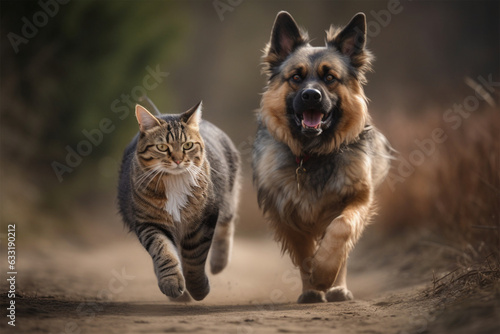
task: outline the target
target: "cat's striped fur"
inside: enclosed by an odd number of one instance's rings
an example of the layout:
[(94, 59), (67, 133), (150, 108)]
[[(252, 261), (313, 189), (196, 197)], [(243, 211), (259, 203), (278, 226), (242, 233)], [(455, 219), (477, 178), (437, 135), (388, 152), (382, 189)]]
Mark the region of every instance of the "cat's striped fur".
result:
[(210, 287), (204, 270), (208, 252), (212, 248), (210, 263), (212, 273), (219, 273), (228, 263), (233, 235), (239, 187), (239, 155), (230, 139), (219, 129), (210, 123), (201, 119), (201, 103), (182, 114), (154, 116), (141, 106), (136, 106), (136, 114), (140, 127), (140, 132), (125, 150), (120, 173), (118, 200), (121, 214), (126, 225), (136, 233), (141, 243), (151, 255), (160, 290), (166, 295), (174, 299), (187, 294), (186, 289), (194, 299), (201, 300), (209, 293)]

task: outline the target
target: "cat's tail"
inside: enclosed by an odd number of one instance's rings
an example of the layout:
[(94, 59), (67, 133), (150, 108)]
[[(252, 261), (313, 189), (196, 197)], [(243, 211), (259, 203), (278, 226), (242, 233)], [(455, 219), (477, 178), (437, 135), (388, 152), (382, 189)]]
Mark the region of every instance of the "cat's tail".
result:
[(146, 102), (149, 106), (151, 108), (147, 108), (145, 109), (152, 110), (155, 112), (156, 116), (162, 116), (162, 114), (158, 109), (156, 106), (147, 95), (142, 95), (139, 99), (139, 101), (143, 103)]

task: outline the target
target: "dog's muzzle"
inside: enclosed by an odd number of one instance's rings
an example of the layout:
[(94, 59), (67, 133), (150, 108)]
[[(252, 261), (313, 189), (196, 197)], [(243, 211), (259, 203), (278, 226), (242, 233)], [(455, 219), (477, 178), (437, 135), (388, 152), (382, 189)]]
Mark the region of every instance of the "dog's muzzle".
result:
[(295, 120), (298, 126), (301, 126), (301, 132), (308, 137), (318, 136), (323, 131), (322, 126), (330, 114), (327, 110), (329, 109), (326, 105), (322, 92), (320, 90), (313, 88), (306, 88), (296, 98), (294, 102)]

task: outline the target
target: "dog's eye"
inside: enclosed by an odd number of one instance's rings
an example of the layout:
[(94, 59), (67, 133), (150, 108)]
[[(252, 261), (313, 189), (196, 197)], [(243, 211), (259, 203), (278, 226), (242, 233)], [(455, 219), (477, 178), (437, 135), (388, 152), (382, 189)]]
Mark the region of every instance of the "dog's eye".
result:
[(291, 77), (292, 81), (296, 83), (300, 83), (302, 81), (302, 77), (300, 75), (296, 74)]
[(324, 79), (325, 82), (328, 83), (332, 83), (336, 80), (335, 76), (334, 76), (331, 74), (327, 74)]

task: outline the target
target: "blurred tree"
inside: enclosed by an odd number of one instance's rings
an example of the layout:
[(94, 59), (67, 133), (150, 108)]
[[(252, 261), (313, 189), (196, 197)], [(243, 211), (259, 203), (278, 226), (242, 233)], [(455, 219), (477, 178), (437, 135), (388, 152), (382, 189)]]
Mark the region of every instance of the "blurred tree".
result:
[[(2, 46), (1, 51), (1, 128), (2, 162), (7, 157), (10, 164), (49, 171), (50, 163), (55, 160), (63, 162), (66, 154), (65, 145), (74, 146), (84, 138), (81, 130), (97, 128), (104, 117), (118, 119), (111, 111), (111, 102), (125, 93), (129, 93), (134, 86), (141, 85), (148, 65), (153, 69), (170, 60), (178, 53), (176, 44), (185, 26), (182, 12), (177, 9), (178, 3), (165, 1), (75, 1), (64, 4), (48, 1), (1, 1)], [(46, 24), (39, 27), (38, 32), (25, 43), (12, 43), (13, 34), (24, 38), (27, 23), (41, 23), (44, 15), (48, 18)], [(104, 140), (87, 159), (92, 161), (122, 149), (112, 146), (113, 140)], [(51, 3), (52, 18), (44, 8), (46, 3)], [(113, 136), (119, 137), (124, 128), (119, 126)], [(167, 15), (174, 9), (177, 15)]]

